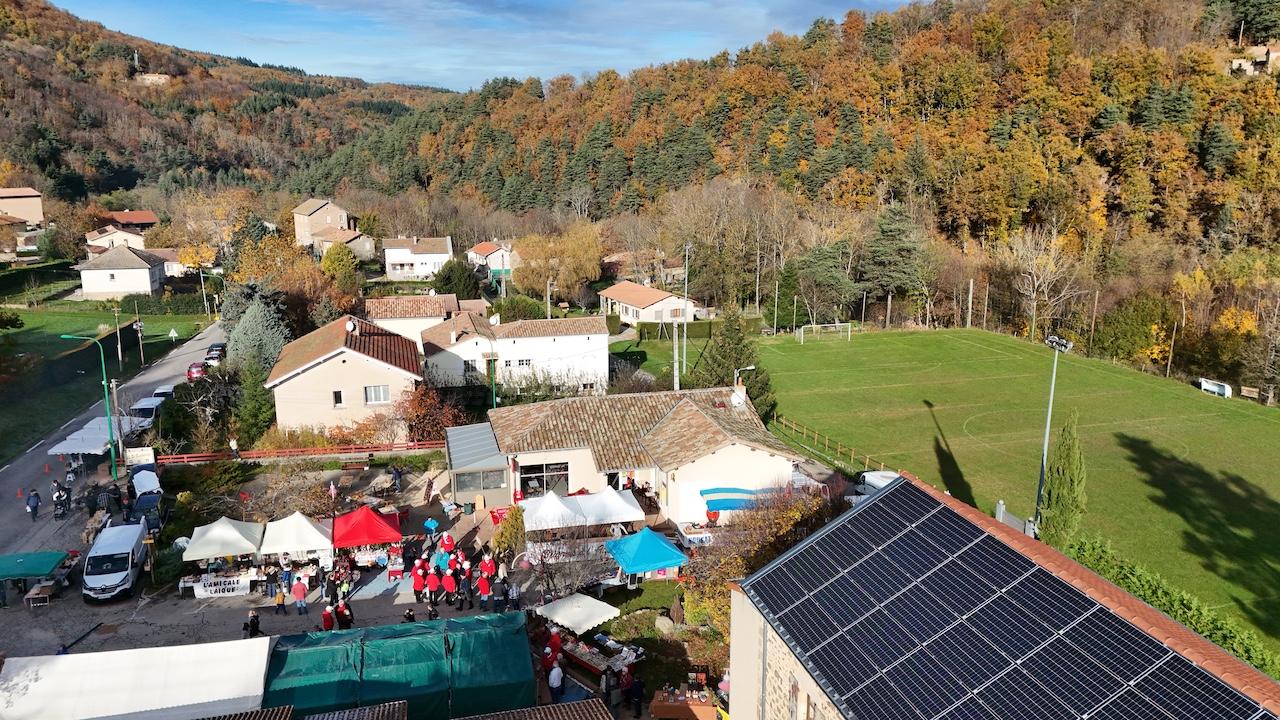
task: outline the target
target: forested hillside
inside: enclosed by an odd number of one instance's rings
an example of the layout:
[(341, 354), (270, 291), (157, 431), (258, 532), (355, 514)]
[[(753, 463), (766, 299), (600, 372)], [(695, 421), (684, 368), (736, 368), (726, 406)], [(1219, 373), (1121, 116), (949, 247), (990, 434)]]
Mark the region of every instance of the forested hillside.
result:
[(368, 130), (383, 126), (441, 93), (430, 89), (368, 84), (357, 79), (309, 76), (296, 68), (260, 66), (245, 58), (229, 58), (177, 49), (118, 33), (79, 19), (40, 0), (4, 0), (0, 10), (0, 185), (29, 184), (39, 186), (50, 197), (72, 200), (142, 184), (157, 184), (169, 191), (188, 186), (216, 187), (267, 183), (285, 177), (303, 163), (324, 156)]

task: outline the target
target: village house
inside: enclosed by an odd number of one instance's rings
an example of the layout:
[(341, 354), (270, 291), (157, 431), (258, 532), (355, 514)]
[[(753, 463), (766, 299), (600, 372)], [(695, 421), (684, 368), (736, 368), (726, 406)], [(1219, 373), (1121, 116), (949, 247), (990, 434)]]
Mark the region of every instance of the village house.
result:
[(17, 260), (17, 250), (27, 227), (27, 222), (22, 218), (0, 214), (0, 261), (11, 262)]
[(731, 626), (729, 715), (735, 720), (855, 720), (1045, 718), (1137, 719), (1264, 718), (1280, 706), (1280, 684), (1047, 545), (916, 479), (902, 476), (786, 552), (730, 590)]
[(424, 331), (441, 323), (460, 311), (460, 304), (455, 294), (435, 294), (433, 290), (429, 295), (374, 297), (364, 299), (364, 318), (379, 326), (403, 336), (414, 342), (421, 354), (422, 351), (422, 335)]
[(125, 232), (141, 235), (159, 223), (159, 218), (155, 213), (149, 210), (124, 210), (105, 213), (101, 218), (106, 224), (114, 226)]
[(125, 245), (118, 245), (76, 266), (80, 273), (83, 298), (88, 300), (117, 299), (132, 294), (158, 294), (165, 276), (165, 260), (152, 253)]
[(516, 253), (509, 246), (493, 241), (484, 241), (477, 244), (467, 251), (467, 257), (470, 264), (477, 269), (483, 269), (490, 281), (509, 280), (518, 260)]
[(723, 521), (761, 494), (771, 492), (792, 482), (797, 455), (763, 427), (743, 388), (717, 388), (568, 398), (488, 410), (488, 422), (451, 429), (450, 436), (463, 432), (473, 445), (468, 466), (454, 463), (454, 449), (447, 447), (455, 496), (465, 498), (483, 494), (487, 507), (500, 506), (553, 492), (561, 496), (582, 492), (597, 493), (608, 487), (620, 491), (631, 489), (653, 501), (662, 518), (676, 524), (707, 523), (709, 513), (725, 513)]
[(489, 383), (491, 378), (506, 386), (544, 383), (582, 393), (599, 394), (607, 388), (609, 366), (608, 329), (604, 316), (527, 320), (497, 324), (475, 312), (459, 312), (446, 320), (423, 331), (421, 337), (427, 379), (435, 385), (447, 387)]
[(453, 255), (453, 244), (450, 236), (428, 238), (406, 237), (388, 238), (383, 241), (384, 263), (387, 279), (394, 280), (422, 281), (431, 279)]
[(311, 198), (296, 206), (292, 211), (294, 221), (295, 239), (298, 245), (311, 248), (315, 247), (317, 233), (326, 228), (353, 231), (357, 229), (357, 218), (331, 200), (323, 198)]
[(321, 257), (334, 245), (343, 244), (348, 247), (356, 258), (362, 261), (367, 261), (375, 258), (375, 243), (374, 239), (358, 230), (334, 227), (324, 227), (312, 234), (313, 247), (317, 255)]
[(183, 263), (179, 259), (177, 250), (170, 248), (156, 248), (149, 251), (152, 254), (164, 260), (164, 269), (166, 277), (182, 277), (188, 272), (189, 268)]
[(43, 225), (44, 219), (41, 193), (30, 187), (20, 187), (16, 188), (0, 188), (0, 214), (21, 218), (30, 225), (35, 226)]
[(686, 319), (691, 320), (696, 319), (700, 309), (696, 302), (654, 287), (649, 287), (625, 280), (609, 287), (599, 293), (603, 310), (608, 314), (618, 315), (623, 323), (633, 325), (643, 322), (682, 322)]
[(413, 342), (393, 332), (353, 316), (344, 316), (285, 345), (264, 386), (272, 391), (275, 400), (277, 426), (282, 429), (329, 428), (354, 424), (380, 414), (388, 416), (394, 411), (394, 405), (423, 379), (417, 349)]
[(145, 238), (139, 233), (128, 231), (113, 225), (106, 226), (89, 232), (84, 235), (89, 255), (100, 254), (117, 246), (125, 246), (140, 250), (146, 250)]

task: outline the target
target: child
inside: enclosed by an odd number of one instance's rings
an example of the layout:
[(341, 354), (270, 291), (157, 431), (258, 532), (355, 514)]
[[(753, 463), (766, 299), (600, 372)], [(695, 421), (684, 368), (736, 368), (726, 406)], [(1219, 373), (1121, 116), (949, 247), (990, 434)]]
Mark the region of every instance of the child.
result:
[(278, 585), (276, 589), (274, 614), (287, 614), (286, 603), (286, 595), (283, 586)]

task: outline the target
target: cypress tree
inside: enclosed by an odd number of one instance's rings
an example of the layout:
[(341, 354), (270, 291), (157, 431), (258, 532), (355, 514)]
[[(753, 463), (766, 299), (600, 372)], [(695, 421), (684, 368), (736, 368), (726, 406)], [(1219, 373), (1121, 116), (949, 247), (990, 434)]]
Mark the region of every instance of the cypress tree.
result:
[(459, 299), (475, 299), (480, 297), (480, 291), (479, 282), (469, 265), (456, 257), (448, 259), (432, 280), (432, 287), (440, 294), (456, 294)]
[(273, 367), (281, 351), (292, 336), (281, 309), (276, 305), (270, 304), (259, 297), (251, 302), (237, 323), (228, 340), (228, 354), (231, 361), (237, 364), (256, 363), (265, 368)]
[(272, 392), (264, 387), (267, 377), (265, 369), (255, 362), (244, 362), (238, 369), (240, 388), (240, 396), (233, 411), (236, 421), (238, 441), (247, 446), (252, 446), (274, 422), (275, 418), (274, 398)]
[(776, 406), (768, 372), (758, 365), (755, 341), (747, 335), (741, 314), (734, 303), (727, 303), (718, 327), (689, 377), (690, 387), (706, 388), (732, 386), (735, 370), (753, 365), (757, 368), (742, 375), (748, 395), (761, 418), (766, 420), (771, 417)]
[(1087, 507), (1086, 480), (1086, 471), (1077, 429), (1078, 417), (1074, 412), (1060, 432), (1059, 439), (1047, 468), (1039, 534), (1043, 541), (1057, 548), (1066, 548), (1076, 536)]

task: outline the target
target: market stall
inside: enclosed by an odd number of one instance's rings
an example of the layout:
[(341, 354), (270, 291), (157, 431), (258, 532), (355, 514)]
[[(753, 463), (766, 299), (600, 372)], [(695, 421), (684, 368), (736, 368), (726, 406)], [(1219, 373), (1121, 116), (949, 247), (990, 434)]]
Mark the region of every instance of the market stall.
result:
[(332, 531), (327, 523), (307, 517), (298, 511), (287, 517), (267, 523), (261, 545), (258, 552), (263, 555), (287, 554), (296, 559), (319, 553), (329, 553), (333, 546)]
[(606, 539), (620, 536), (631, 531), (636, 523), (643, 523), (645, 515), (630, 491), (618, 492), (610, 487), (597, 493), (561, 497), (553, 492), (521, 502), (526, 533), (526, 551), (530, 559), (545, 563), (603, 560), (609, 563), (603, 544)]
[(618, 563), (622, 573), (635, 579), (644, 579), (650, 577), (669, 579), (674, 578), (680, 568), (688, 562), (688, 558), (672, 543), (665, 537), (646, 527), (637, 533), (605, 542), (606, 550)]
[(333, 547), (348, 550), (335, 561), (341, 576), (345, 563), (360, 567), (385, 567), (394, 572), (403, 569), (403, 551), (400, 544), (403, 538), (400, 528), (398, 514), (379, 513), (366, 506), (362, 506), (356, 510), (337, 517), (334, 522), (333, 535)]
[(618, 608), (580, 593), (576, 593), (536, 608), (536, 613), (544, 617), (551, 622), (578, 634), (583, 633), (620, 615)]
[(251, 590), (252, 582), (264, 579), (259, 569), (254, 566), (254, 556), (258, 555), (265, 529), (261, 523), (237, 521), (223, 517), (210, 524), (196, 528), (183, 553), (183, 561), (194, 561), (201, 567), (202, 573), (182, 578), (179, 583), (179, 592), (189, 587), (197, 598), (220, 596), (247, 595)]
[[(589, 678), (598, 679), (608, 668), (617, 671), (631, 667), (644, 656), (644, 648), (622, 644), (603, 634), (597, 634), (589, 640), (584, 634), (604, 622), (620, 616), (616, 607), (581, 594), (573, 594), (538, 608), (534, 611), (549, 623), (569, 632), (561, 636), (561, 651), (570, 663), (584, 671)], [(531, 629), (531, 637), (539, 641), (548, 635), (549, 628), (535, 628)]]
[(134, 720), (177, 720), (254, 711), (261, 707), (272, 639), (263, 637), (245, 640), (48, 656), (7, 658), (0, 670), (0, 697), (4, 697), (2, 716), (7, 720), (86, 720), (90, 718), (130, 718)]
[(0, 556), (0, 582), (17, 581), (24, 594), (23, 602), (30, 607), (46, 605), (50, 602), (50, 598), (56, 596), (69, 584), (67, 578), (78, 560), (78, 555), (61, 551), (44, 551), (12, 554)]

